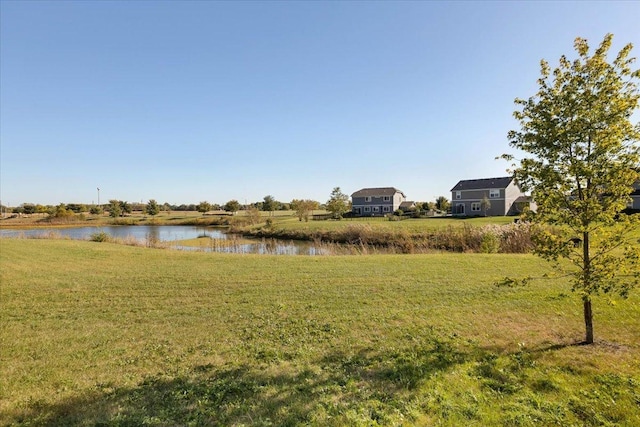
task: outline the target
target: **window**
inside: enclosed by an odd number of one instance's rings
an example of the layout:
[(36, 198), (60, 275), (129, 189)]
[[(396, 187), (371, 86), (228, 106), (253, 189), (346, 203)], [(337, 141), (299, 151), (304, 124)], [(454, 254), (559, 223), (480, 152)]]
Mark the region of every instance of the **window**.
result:
[(455, 212), (457, 214), (465, 214), (465, 207), (463, 203), (458, 203), (457, 205), (456, 203)]
[(383, 200), (386, 202), (390, 201), (390, 196), (385, 196), (384, 195)]
[(471, 211), (474, 212), (479, 212), (481, 209), (481, 203), (479, 202), (472, 202), (471, 205)]
[(378, 208), (377, 206), (373, 208), (373, 212), (379, 212), (379, 206)]
[(455, 195), (456, 199), (461, 199), (461, 193), (460, 191), (456, 191)]
[(390, 209), (392, 209), (388, 206), (383, 206), (383, 212), (390, 212)]
[(489, 192), (489, 198), (499, 198), (500, 196), (500, 190), (498, 189), (491, 189)]
[(365, 202), (371, 202), (371, 197), (369, 196), (365, 196)]

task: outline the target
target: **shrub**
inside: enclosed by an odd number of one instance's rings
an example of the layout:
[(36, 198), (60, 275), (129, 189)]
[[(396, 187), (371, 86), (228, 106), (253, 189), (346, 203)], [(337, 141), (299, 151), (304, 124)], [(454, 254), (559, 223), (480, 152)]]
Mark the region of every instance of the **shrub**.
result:
[(108, 242), (110, 239), (110, 237), (106, 232), (102, 231), (101, 232), (97, 232), (90, 235), (90, 241), (97, 242)]

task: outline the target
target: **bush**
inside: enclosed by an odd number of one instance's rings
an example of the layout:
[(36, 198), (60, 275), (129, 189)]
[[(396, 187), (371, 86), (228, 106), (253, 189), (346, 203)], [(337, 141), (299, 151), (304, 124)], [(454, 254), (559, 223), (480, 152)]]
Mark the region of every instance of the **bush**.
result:
[(110, 239), (110, 237), (106, 232), (102, 231), (101, 232), (97, 232), (90, 235), (90, 241), (97, 242), (108, 242)]

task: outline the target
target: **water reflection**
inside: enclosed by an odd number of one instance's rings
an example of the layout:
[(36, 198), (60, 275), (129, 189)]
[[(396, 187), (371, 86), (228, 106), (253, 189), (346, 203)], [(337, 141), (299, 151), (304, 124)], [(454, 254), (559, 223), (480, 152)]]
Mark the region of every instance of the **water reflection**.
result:
[[(93, 234), (103, 232), (113, 238), (128, 241), (134, 240), (145, 246), (161, 246), (160, 242), (167, 242), (170, 247), (181, 250), (246, 254), (299, 255), (325, 255), (330, 253), (326, 248), (308, 242), (282, 241), (275, 239), (264, 239), (250, 242), (235, 235), (226, 233), (222, 230), (209, 227), (183, 226), (115, 226), (64, 228), (47, 228), (12, 230), (0, 230), (0, 237), (46, 238), (51, 236), (79, 240), (89, 240)], [(174, 241), (194, 239), (206, 237), (207, 241), (205, 245), (198, 247), (171, 245)]]

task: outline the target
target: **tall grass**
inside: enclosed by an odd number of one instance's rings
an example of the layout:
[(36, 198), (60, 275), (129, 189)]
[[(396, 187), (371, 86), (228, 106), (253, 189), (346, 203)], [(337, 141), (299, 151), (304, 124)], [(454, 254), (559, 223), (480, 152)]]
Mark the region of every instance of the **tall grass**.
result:
[(596, 346), (582, 346), (581, 300), (559, 279), (537, 282), (529, 288), (495, 288), (492, 283), (504, 276), (547, 272), (547, 266), (533, 256), (490, 254), (376, 255), (365, 257), (285, 257), (191, 253), (79, 241), (0, 239), (0, 306), (2, 322), (0, 340), (0, 425), (310, 425), (314, 426), (407, 425), (581, 425), (640, 425), (640, 299), (636, 294), (614, 306), (595, 298)]
[(282, 239), (311, 240), (317, 242), (340, 243), (375, 249), (385, 248), (391, 252), (408, 254), (415, 253), (427, 253), (435, 250), (456, 252), (505, 253), (528, 253), (532, 247), (531, 235), (532, 231), (531, 225), (527, 223), (512, 223), (505, 225), (495, 225), (473, 226), (465, 223), (459, 226), (449, 226), (445, 228), (433, 228), (417, 233), (412, 233), (404, 229), (391, 229), (383, 227), (375, 227), (368, 223), (360, 224), (356, 223), (346, 225), (338, 229), (309, 231), (300, 229), (285, 229), (261, 228), (253, 230), (251, 234), (260, 237), (274, 237)]

